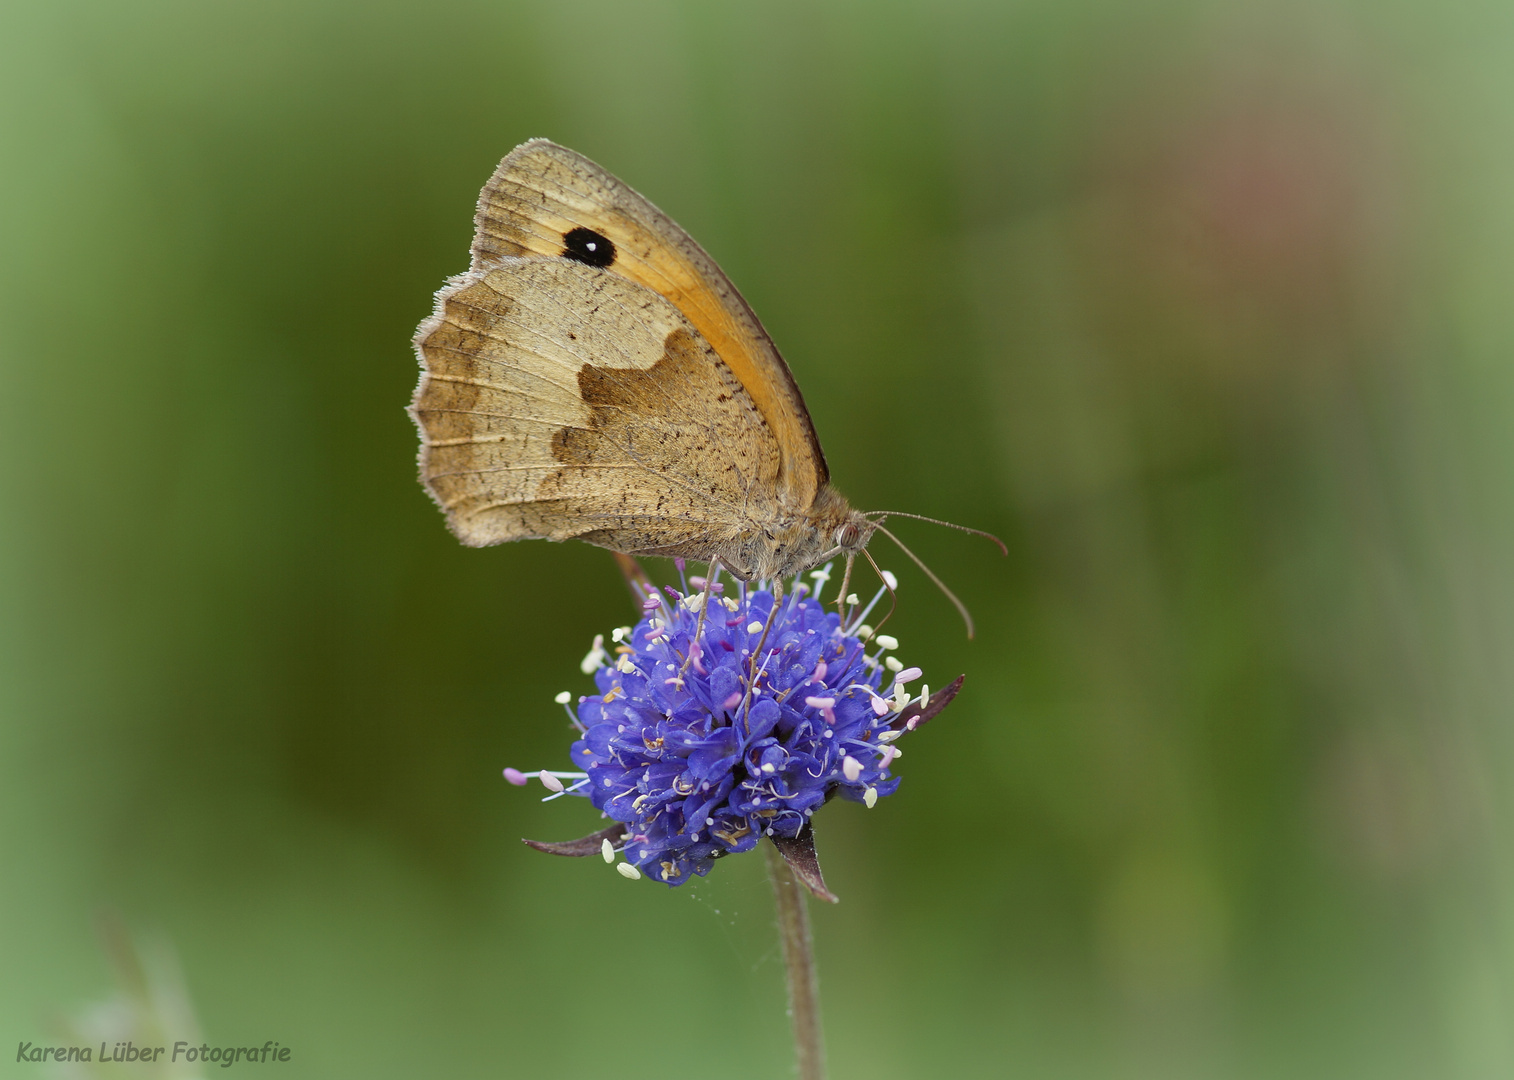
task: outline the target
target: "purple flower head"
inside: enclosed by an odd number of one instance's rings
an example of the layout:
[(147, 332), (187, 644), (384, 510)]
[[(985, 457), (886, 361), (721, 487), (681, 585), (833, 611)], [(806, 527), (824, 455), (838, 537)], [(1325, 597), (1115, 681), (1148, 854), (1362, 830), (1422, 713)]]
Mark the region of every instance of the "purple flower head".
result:
[[(740, 585), (730, 590), (693, 578), (693, 593), (647, 591), (640, 623), (614, 632), (610, 653), (598, 637), (583, 666), (594, 675), (599, 693), (578, 699), (572, 757), (580, 772), (541, 774), (552, 790), (588, 798), (615, 826), (573, 845), (537, 845), (564, 854), (622, 851), (628, 863), (620, 872), (637, 877), (631, 867), (673, 886), (708, 872), (716, 859), (752, 849), (763, 835), (780, 842), (808, 836), (810, 816), (836, 794), (872, 806), (900, 785), (891, 768), (900, 753), (893, 741), (925, 717), (930, 691), (912, 695), (908, 685), (922, 675), (888, 655), (898, 642), (862, 624), (873, 604), (846, 621), (819, 602), (818, 591), (829, 577), (828, 569), (813, 573), (814, 586), (797, 583), (775, 603), (771, 588)], [(507, 778), (524, 784), (525, 775), (508, 769)]]

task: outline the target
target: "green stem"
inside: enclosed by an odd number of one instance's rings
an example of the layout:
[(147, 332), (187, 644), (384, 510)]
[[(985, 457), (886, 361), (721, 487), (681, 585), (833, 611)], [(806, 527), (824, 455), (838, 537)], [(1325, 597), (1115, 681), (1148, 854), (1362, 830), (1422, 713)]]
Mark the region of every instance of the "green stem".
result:
[(764, 844), (769, 874), (774, 890), (779, 930), (787, 976), (788, 997), (799, 1080), (824, 1080), (825, 1072), (823, 1038), (820, 1020), (818, 982), (804, 888), (774, 845), (770, 842)]

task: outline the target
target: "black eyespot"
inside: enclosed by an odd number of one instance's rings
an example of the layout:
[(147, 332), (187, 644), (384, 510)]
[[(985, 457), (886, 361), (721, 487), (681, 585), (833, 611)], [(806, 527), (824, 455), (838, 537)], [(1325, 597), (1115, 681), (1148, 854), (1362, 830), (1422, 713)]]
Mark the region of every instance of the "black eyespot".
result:
[(615, 245), (607, 238), (589, 228), (577, 227), (565, 234), (563, 257), (597, 267), (608, 267), (616, 257)]

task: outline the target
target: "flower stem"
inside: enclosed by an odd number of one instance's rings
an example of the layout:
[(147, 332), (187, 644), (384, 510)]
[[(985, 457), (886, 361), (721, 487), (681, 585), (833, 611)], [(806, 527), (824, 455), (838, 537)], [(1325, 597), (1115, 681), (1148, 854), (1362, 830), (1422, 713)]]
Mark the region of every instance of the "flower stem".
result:
[(793, 1032), (799, 1080), (825, 1080), (824, 1050), (819, 1008), (818, 983), (804, 889), (774, 844), (767, 842), (764, 846), (769, 874), (774, 890), (780, 937), (787, 975), (788, 1000)]

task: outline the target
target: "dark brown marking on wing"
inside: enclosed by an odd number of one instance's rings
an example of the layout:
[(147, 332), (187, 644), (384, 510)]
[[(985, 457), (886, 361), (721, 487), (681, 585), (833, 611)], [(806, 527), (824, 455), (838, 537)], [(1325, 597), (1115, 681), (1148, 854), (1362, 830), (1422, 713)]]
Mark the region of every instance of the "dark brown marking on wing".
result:
[[(618, 550), (652, 553), (669, 541), (680, 543), (696, 522), (733, 534), (740, 532), (750, 499), (749, 482), (769, 490), (779, 465), (775, 442), (751, 439), (752, 426), (764, 423), (742, 386), (717, 354), (696, 333), (680, 326), (665, 336), (662, 355), (649, 369), (585, 363), (577, 374), (579, 397), (588, 414), (582, 425), (560, 427), (551, 440), (551, 455), (560, 465), (543, 476), (536, 488), (536, 499), (570, 499), (579, 519), (621, 520), (623, 530), (599, 529), (578, 535)], [(717, 397), (724, 397), (723, 406), (711, 408)]]
[(489, 354), (503, 342), (502, 325), (508, 321), (514, 306), (509, 300), (490, 293), (491, 301), (487, 310), (470, 304), (460, 297), (447, 297), (444, 306), (445, 317), (424, 343), (427, 372), (433, 377), (425, 380), (412, 408), (430, 440), (437, 441), (464, 436), (472, 432), (472, 425), (465, 416), (476, 409), (483, 386), (489, 384), (493, 363)]
[(683, 328), (673, 330), (665, 340), (664, 355), (647, 370), (601, 367), (586, 363), (577, 374), (580, 396), (591, 412), (586, 428), (564, 428), (555, 434), (552, 444), (553, 456), (564, 465), (587, 466), (623, 460), (627, 451), (646, 439), (649, 428), (657, 429), (654, 437), (660, 445), (685, 435), (681, 424), (657, 425), (659, 418), (685, 422), (689, 416), (677, 414), (679, 399), (708, 379), (708, 362), (698, 341)]

